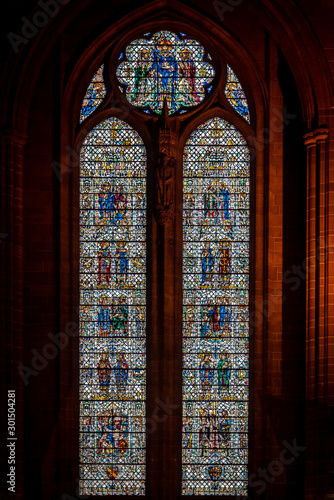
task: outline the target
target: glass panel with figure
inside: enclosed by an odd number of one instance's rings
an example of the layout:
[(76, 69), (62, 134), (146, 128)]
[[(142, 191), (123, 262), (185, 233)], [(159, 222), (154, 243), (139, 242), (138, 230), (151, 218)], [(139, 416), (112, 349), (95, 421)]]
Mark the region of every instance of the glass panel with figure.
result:
[(135, 106), (161, 114), (164, 100), (166, 100), (170, 115), (181, 109), (196, 106), (202, 102), (208, 92), (207, 88), (214, 78), (215, 73), (210, 56), (206, 54), (204, 48), (200, 43), (184, 34), (178, 34), (168, 31), (160, 31), (152, 35), (147, 34), (141, 38), (133, 41), (127, 46), (125, 60), (121, 62), (117, 69), (117, 78), (123, 86), (127, 99)]
[(183, 427), (183, 472), (182, 495), (247, 495), (247, 474), (248, 452), (247, 438), (248, 414), (248, 335), (249, 287), (249, 150), (245, 140), (235, 127), (220, 118), (213, 118), (199, 126), (191, 135), (184, 150), (183, 211)]
[(146, 150), (140, 136), (126, 123), (116, 118), (109, 118), (96, 126), (87, 136), (81, 150), (80, 177), (80, 495), (145, 495), (145, 395), (146, 373), (145, 351), (146, 283)]

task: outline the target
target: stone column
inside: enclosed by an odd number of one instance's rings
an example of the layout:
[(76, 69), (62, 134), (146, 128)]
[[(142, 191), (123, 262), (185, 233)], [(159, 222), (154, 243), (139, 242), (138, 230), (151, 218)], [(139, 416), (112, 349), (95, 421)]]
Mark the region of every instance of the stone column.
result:
[(306, 349), (307, 357), (307, 365), (306, 369), (307, 381), (306, 396), (308, 401), (319, 402), (324, 402), (326, 388), (326, 367), (327, 321), (327, 296), (326, 289), (328, 280), (327, 276), (328, 228), (328, 178), (327, 149), (328, 129), (323, 127), (304, 135), (304, 139), (307, 150), (307, 275), (307, 303), (306, 307), (307, 341)]
[[(15, 442), (15, 473), (16, 479), (15, 498), (23, 500), (23, 479), (24, 475), (23, 464), (23, 448), (24, 442), (23, 429), (24, 417), (23, 413), (24, 383), (17, 369), (18, 365), (24, 365), (23, 316), (23, 152), (27, 137), (17, 130), (7, 129), (3, 135), (2, 144), (2, 194), (1, 198), (2, 210), (2, 221), (0, 239), (1, 265), (2, 313), (2, 330), (1, 341), (3, 350), (2, 371), (4, 379), (5, 394), (3, 394), (3, 404), (6, 444)], [(7, 427), (7, 390), (15, 390), (15, 436), (16, 440), (10, 441), (6, 438), (10, 437)], [(7, 468), (3, 471), (5, 484), (9, 476), (9, 465), (6, 458)], [(9, 448), (6, 447), (6, 455), (9, 456)]]
[(306, 295), (307, 299), (306, 308), (306, 445), (307, 462), (306, 477), (306, 499), (312, 499), (330, 498), (331, 491), (334, 459), (333, 446), (334, 439), (333, 428), (334, 415), (333, 404), (333, 371), (334, 355), (332, 343), (333, 331), (333, 311), (331, 287), (332, 266), (331, 221), (332, 217), (331, 194), (331, 174), (329, 158), (329, 129), (324, 125), (304, 135), (304, 141), (307, 148), (307, 235), (306, 268), (307, 274)]

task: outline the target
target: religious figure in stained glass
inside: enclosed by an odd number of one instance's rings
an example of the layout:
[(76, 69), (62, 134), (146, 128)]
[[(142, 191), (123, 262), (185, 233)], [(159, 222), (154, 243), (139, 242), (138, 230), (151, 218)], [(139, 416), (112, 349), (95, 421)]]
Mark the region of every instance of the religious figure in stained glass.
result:
[(98, 255), (99, 267), (99, 288), (109, 288), (110, 278), (111, 256), (109, 249), (109, 241), (102, 241), (100, 244), (100, 250)]
[(166, 98), (170, 103), (170, 108), (175, 109), (175, 99), (177, 75), (178, 68), (176, 59), (172, 50), (172, 43), (166, 38), (163, 36), (156, 46), (152, 68), (157, 76), (156, 90), (157, 92), (157, 100), (162, 101)]
[(202, 388), (203, 398), (210, 398), (211, 394), (211, 389), (213, 382), (214, 372), (210, 354), (203, 354), (203, 360), (200, 365), (199, 372)]
[(116, 269), (116, 285), (126, 285), (129, 268), (129, 264), (128, 253), (126, 247), (125, 242), (119, 242), (116, 251), (116, 259), (115, 263)]
[[(80, 475), (80, 495), (145, 495), (145, 369), (146, 265), (146, 154), (142, 140), (130, 126), (115, 117), (98, 124), (88, 135), (81, 151), (80, 238), (80, 268), (81, 300), (80, 323), (80, 390), (81, 400)], [(220, 118), (213, 118), (199, 127), (189, 138), (184, 154), (184, 194), (183, 315), (184, 319), (183, 432), (183, 473), (182, 494), (187, 495), (245, 495), (247, 491), (248, 356), (248, 264), (249, 210), (249, 152), (245, 141), (235, 128)], [(211, 89), (215, 73), (210, 56), (199, 43), (183, 33), (177, 34), (166, 30), (142, 36), (128, 45), (117, 69), (117, 77), (129, 102), (147, 113), (161, 113), (165, 102), (170, 114), (185, 112), (201, 103)], [(175, 158), (160, 153), (156, 173), (156, 193), (161, 207), (166, 208), (174, 204)], [(232, 69), (228, 67), (225, 94), (231, 105), (245, 120), (249, 121), (248, 103), (240, 83)], [(80, 118), (80, 123), (100, 105), (105, 96), (102, 66), (95, 75), (85, 95)]]
[(123, 191), (123, 186), (124, 185), (120, 184), (117, 189), (117, 191), (114, 197), (115, 203), (115, 218), (112, 222), (112, 223), (117, 224), (123, 222), (124, 224), (125, 220), (127, 207), (127, 199), (126, 195)]
[(146, 277), (146, 153), (143, 142), (137, 133), (126, 123), (116, 118), (109, 118), (96, 126), (87, 136), (81, 149), (80, 192), (80, 401), (80, 495), (145, 495), (145, 436), (143, 432), (143, 424), (145, 416), (145, 355)]
[(191, 58), (191, 52), (187, 49), (185, 49), (180, 52), (181, 61), (179, 64), (179, 72), (181, 77), (179, 85), (180, 85), (180, 92), (184, 94), (184, 95), (189, 94), (190, 98), (193, 103), (195, 100), (198, 105), (201, 101), (201, 100), (197, 94), (196, 85), (196, 67), (193, 60)]
[(128, 380), (129, 366), (126, 361), (125, 358), (125, 354), (120, 354), (118, 357), (117, 363), (114, 369), (116, 385), (118, 393), (125, 393), (127, 385)]
[(150, 36), (146, 36), (130, 43), (126, 49), (126, 59), (120, 63), (117, 69), (117, 78), (124, 87), (127, 98), (132, 105), (159, 113), (162, 112), (164, 100), (166, 100), (170, 115), (180, 109), (198, 105), (202, 102), (208, 92), (208, 85), (212, 82), (215, 73), (209, 57), (199, 42), (188, 38), (185, 34), (178, 34), (168, 31), (160, 31)]
[(201, 255), (202, 277), (202, 284), (204, 284), (208, 282), (211, 283), (212, 281), (213, 272), (214, 266), (214, 256), (210, 247), (210, 242), (207, 241), (205, 244), (205, 247), (202, 251)]
[(112, 218), (113, 211), (115, 210), (114, 203), (115, 205), (115, 198), (111, 192), (111, 186), (109, 182), (101, 182), (101, 191), (99, 194), (99, 213), (101, 221), (111, 222)]
[(206, 190), (203, 196), (204, 209), (203, 212), (203, 219), (215, 218), (217, 213), (216, 211), (217, 207), (217, 197), (214, 184), (209, 182), (207, 185)]
[(223, 389), (227, 389), (228, 392), (229, 390), (229, 383), (231, 374), (229, 358), (229, 353), (219, 354), (219, 359), (217, 367), (218, 383), (218, 392), (220, 393)]
[(110, 310), (110, 308), (107, 304), (107, 297), (101, 296), (100, 301), (101, 305), (98, 314), (98, 323), (100, 331), (101, 336), (107, 336), (111, 334), (112, 328), (112, 314)]
[(230, 437), (229, 429), (230, 431), (231, 425), (231, 420), (228, 415), (228, 412), (224, 409), (221, 414), (221, 417), (219, 423), (219, 434), (220, 446), (221, 448), (230, 446), (229, 445)]
[[(126, 452), (128, 447), (128, 431), (127, 418), (122, 415), (117, 415), (107, 419), (102, 423), (101, 434), (98, 444), (97, 454), (106, 457), (113, 457), (117, 458), (127, 453)], [(114, 473), (113, 474), (115, 480), (119, 471), (118, 467), (111, 468), (107, 469), (107, 473), (110, 478), (110, 472)], [(114, 490), (116, 486), (112, 485), (112, 490)]]
[(111, 366), (108, 359), (108, 353), (102, 353), (100, 359), (100, 361), (97, 367), (98, 374), (101, 394), (102, 397), (107, 397), (108, 395), (109, 387), (111, 379)]
[(247, 333), (249, 260), (248, 256), (249, 216), (249, 150), (243, 137), (232, 125), (219, 118), (213, 118), (202, 125), (191, 134), (184, 151), (183, 295), (184, 320), (183, 333), (183, 479), (182, 494), (187, 495), (247, 495), (247, 445), (244, 437), (247, 431), (248, 385), (248, 350)]
[(140, 57), (136, 64), (135, 70), (134, 81), (134, 89), (131, 98), (132, 103), (136, 103), (137, 99), (142, 95), (147, 98), (151, 90), (150, 85), (151, 69), (153, 64), (150, 60), (151, 56), (149, 50), (143, 49), (140, 53)]
[(116, 332), (120, 335), (125, 335), (128, 330), (128, 308), (126, 304), (126, 300), (124, 296), (118, 300), (116, 298), (115, 301), (113, 319), (112, 323), (113, 327), (113, 332), (116, 333)]
[(205, 338), (209, 336), (210, 334), (210, 325), (208, 313), (207, 314), (206, 309), (202, 308), (201, 313), (201, 338)]
[(230, 194), (225, 183), (221, 181), (220, 186), (219, 198), (220, 200), (220, 208), (221, 220), (227, 220), (231, 217), (229, 217), (230, 210), (229, 212), (230, 198)]
[(220, 314), (219, 319), (220, 333), (223, 337), (229, 334), (230, 329), (232, 312), (230, 307), (229, 309), (225, 304), (220, 306)]

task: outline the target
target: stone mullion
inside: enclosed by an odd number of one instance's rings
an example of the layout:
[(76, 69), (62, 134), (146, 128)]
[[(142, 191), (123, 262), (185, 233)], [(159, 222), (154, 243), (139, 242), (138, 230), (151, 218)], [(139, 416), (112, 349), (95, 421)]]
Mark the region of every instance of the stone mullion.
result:
[(177, 438), (175, 430), (180, 425), (178, 420), (179, 414), (176, 403), (178, 395), (179, 377), (178, 360), (176, 355), (175, 298), (176, 277), (175, 272), (175, 219), (176, 161), (178, 138), (175, 121), (168, 116), (168, 109), (165, 101), (163, 112), (158, 124), (157, 135), (157, 148), (154, 152), (155, 172), (154, 196), (155, 200), (155, 220), (153, 232), (157, 235), (153, 240), (153, 261), (157, 263), (153, 270), (153, 286), (157, 293), (152, 293), (152, 351), (156, 356), (152, 380), (155, 393), (155, 400), (150, 399), (154, 432), (147, 438), (151, 440), (150, 446), (152, 450), (151, 460), (153, 461), (156, 473), (150, 486), (149, 498), (163, 500), (169, 498), (176, 498), (178, 494), (178, 455), (180, 451), (177, 445)]
[(150, 451), (150, 459), (154, 472), (149, 472), (152, 477), (149, 494), (152, 499), (158, 499), (172, 498), (177, 488), (177, 472), (176, 468), (177, 456), (175, 432), (177, 415), (175, 411), (176, 391), (175, 378), (178, 374), (177, 370), (175, 352), (175, 328), (174, 324), (175, 306), (174, 237), (174, 224), (165, 224), (156, 226), (157, 238), (153, 244), (153, 253), (156, 257), (157, 266), (152, 270), (156, 278), (153, 283), (152, 306), (152, 340), (151, 354), (154, 360), (149, 362), (152, 370), (149, 376), (149, 390), (154, 392), (154, 398), (149, 394), (148, 436)]

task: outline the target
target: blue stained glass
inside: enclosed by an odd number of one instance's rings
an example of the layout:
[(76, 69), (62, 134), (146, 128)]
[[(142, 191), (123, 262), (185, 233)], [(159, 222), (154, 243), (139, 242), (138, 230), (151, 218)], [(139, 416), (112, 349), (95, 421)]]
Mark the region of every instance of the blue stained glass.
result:
[(146, 363), (145, 359), (146, 317), (146, 152), (143, 142), (137, 133), (126, 123), (116, 118), (110, 118), (97, 125), (87, 136), (81, 149), (80, 178), (80, 486), (80, 495), (145, 495), (145, 405)]
[(200, 125), (191, 135), (184, 149), (183, 222), (183, 463), (182, 495), (247, 495), (248, 473), (248, 336), (249, 288), (249, 149), (242, 135), (230, 124), (220, 118), (214, 118)]
[(231, 68), (227, 65), (227, 81), (225, 89), (225, 94), (233, 108), (246, 120), (250, 122), (249, 108), (246, 96), (240, 83), (237, 77)]
[(212, 65), (208, 62), (203, 60), (205, 52), (203, 47), (197, 41), (189, 39), (181, 39), (177, 34), (167, 31), (159, 31), (149, 39), (137, 39), (130, 43), (126, 49), (126, 60), (120, 63), (116, 72), (119, 82), (124, 85), (126, 96), (130, 103), (137, 107), (148, 108), (157, 113), (161, 113), (164, 101), (166, 100), (170, 115), (183, 107), (192, 107), (201, 103), (205, 97), (205, 88), (213, 80), (215, 73)]
[(80, 123), (84, 121), (102, 102), (106, 94), (106, 90), (103, 79), (103, 70), (104, 66), (102, 65), (98, 70), (94, 76), (86, 92), (85, 96), (83, 100), (81, 112), (80, 117)]

